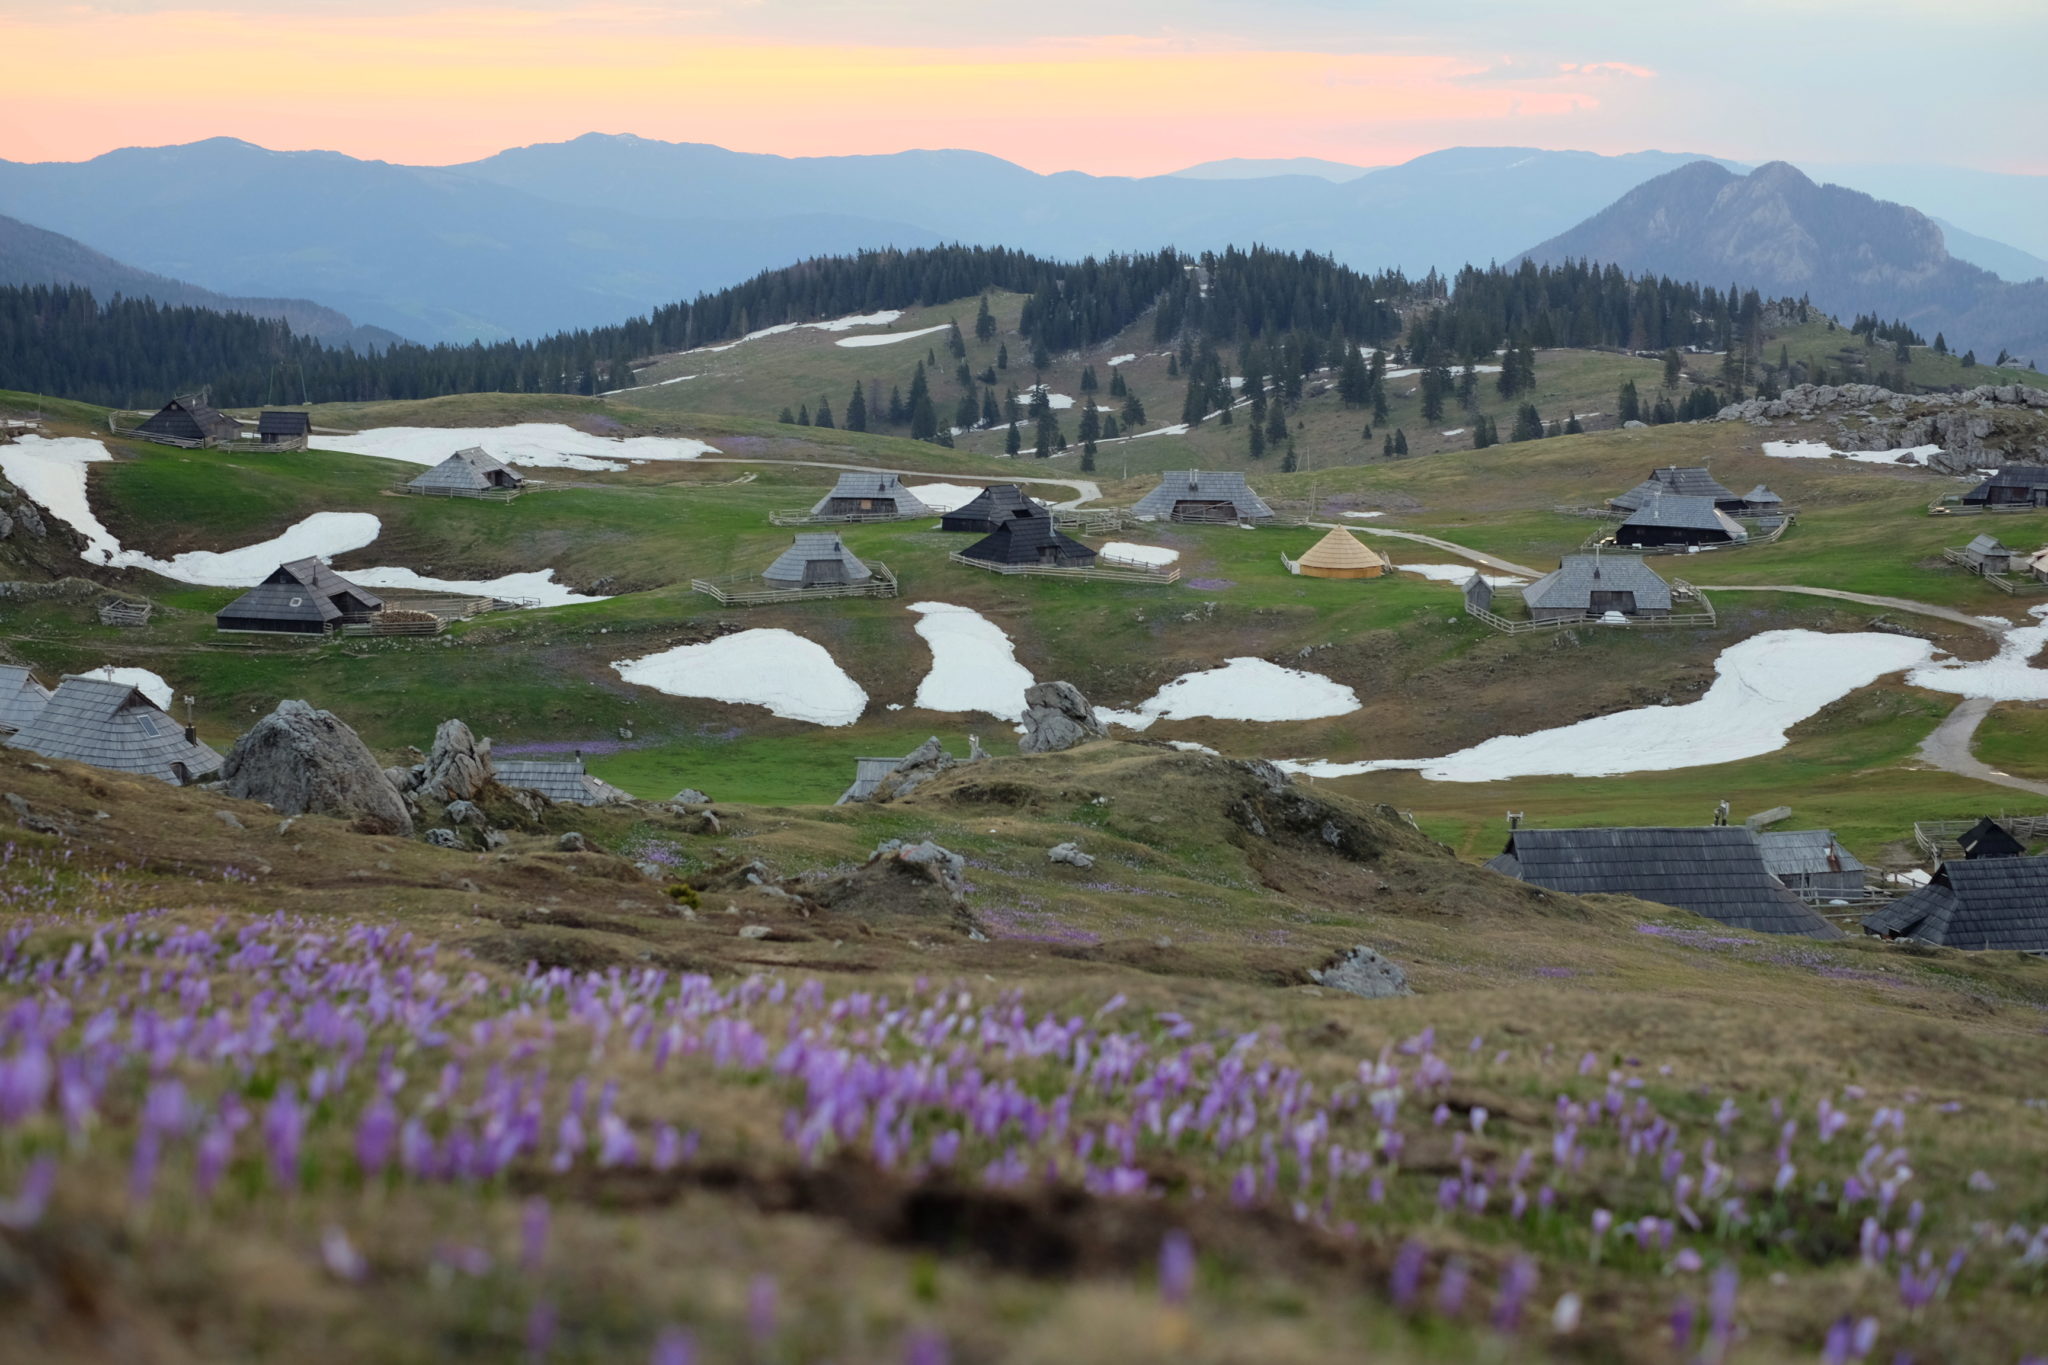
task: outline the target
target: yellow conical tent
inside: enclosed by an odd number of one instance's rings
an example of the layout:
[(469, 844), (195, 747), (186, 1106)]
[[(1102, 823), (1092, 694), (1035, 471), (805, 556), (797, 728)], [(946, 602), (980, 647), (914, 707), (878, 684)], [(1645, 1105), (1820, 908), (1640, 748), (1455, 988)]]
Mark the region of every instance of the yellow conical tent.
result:
[(1343, 528), (1334, 528), (1298, 560), (1298, 572), (1304, 576), (1339, 579), (1371, 578), (1384, 575), (1388, 561), (1357, 539), (1353, 533)]

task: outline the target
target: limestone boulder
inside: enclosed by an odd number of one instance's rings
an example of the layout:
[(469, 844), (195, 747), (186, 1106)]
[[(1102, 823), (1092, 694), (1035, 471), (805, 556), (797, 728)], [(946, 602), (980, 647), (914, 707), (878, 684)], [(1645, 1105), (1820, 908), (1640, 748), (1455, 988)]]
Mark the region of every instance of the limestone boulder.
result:
[(226, 795), (265, 803), (287, 816), (314, 813), (350, 819), (364, 832), (410, 836), (414, 825), (402, 793), (353, 729), (334, 715), (302, 700), (286, 700), (238, 739), (224, 761), (222, 775)]
[(1030, 754), (1059, 752), (1106, 736), (1106, 731), (1092, 706), (1078, 689), (1067, 681), (1036, 683), (1025, 691), (1024, 733), (1019, 742), (1020, 752)]
[(463, 721), (451, 719), (438, 726), (432, 747), (419, 770), (415, 788), (423, 797), (444, 802), (474, 800), (494, 780), (495, 772), (489, 739), (478, 740)]

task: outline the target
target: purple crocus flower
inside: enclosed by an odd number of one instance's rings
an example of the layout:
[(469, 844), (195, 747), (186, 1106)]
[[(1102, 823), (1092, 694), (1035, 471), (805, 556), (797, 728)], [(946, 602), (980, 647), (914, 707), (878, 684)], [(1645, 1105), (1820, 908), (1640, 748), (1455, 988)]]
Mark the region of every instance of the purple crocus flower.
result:
[(307, 1120), (306, 1112), (299, 1102), (294, 1086), (286, 1081), (266, 1108), (263, 1129), (269, 1164), (276, 1184), (288, 1190), (297, 1186), (299, 1172), (299, 1157)]
[(1436, 1301), (1439, 1311), (1448, 1316), (1456, 1316), (1461, 1310), (1470, 1280), (1469, 1272), (1462, 1261), (1452, 1257), (1444, 1266), (1437, 1289)]
[(545, 1262), (550, 1229), (550, 1209), (546, 1198), (535, 1196), (525, 1201), (521, 1210), (521, 1268), (528, 1275), (539, 1274)]
[(43, 1155), (35, 1158), (30, 1164), (15, 1195), (0, 1202), (0, 1226), (19, 1231), (31, 1228), (39, 1222), (45, 1212), (56, 1182), (57, 1163), (51, 1156)]
[(754, 1277), (749, 1288), (747, 1316), (749, 1333), (757, 1343), (764, 1344), (774, 1339), (778, 1329), (778, 1289), (775, 1277), (763, 1274)]
[(1411, 1240), (1403, 1243), (1398, 1252), (1390, 1276), (1390, 1295), (1397, 1308), (1410, 1309), (1416, 1300), (1427, 1259), (1427, 1252), (1421, 1243)]
[(913, 1333), (905, 1342), (904, 1365), (948, 1365), (950, 1354), (944, 1337), (933, 1331), (921, 1331)]
[(365, 1110), (357, 1131), (355, 1147), (359, 1168), (366, 1179), (374, 1179), (386, 1169), (395, 1146), (399, 1123), (398, 1112), (388, 1096), (379, 1093)]
[(1179, 1306), (1186, 1304), (1192, 1295), (1196, 1271), (1196, 1257), (1192, 1241), (1186, 1232), (1180, 1229), (1172, 1229), (1162, 1239), (1159, 1263), (1159, 1279), (1161, 1298), (1170, 1305)]
[(672, 1326), (663, 1329), (657, 1340), (650, 1358), (650, 1365), (696, 1365), (696, 1348), (694, 1339), (686, 1330)]
[(534, 1305), (529, 1314), (526, 1325), (526, 1348), (529, 1361), (543, 1361), (552, 1351), (557, 1332), (558, 1319), (556, 1309), (552, 1303), (544, 1300)]

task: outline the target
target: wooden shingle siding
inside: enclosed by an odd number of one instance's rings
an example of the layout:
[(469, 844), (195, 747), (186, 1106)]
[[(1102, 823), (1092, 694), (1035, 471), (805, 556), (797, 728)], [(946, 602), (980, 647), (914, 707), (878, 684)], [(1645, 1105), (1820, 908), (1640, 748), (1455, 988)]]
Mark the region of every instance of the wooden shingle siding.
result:
[(1943, 862), (1928, 885), (1863, 918), (1865, 931), (1887, 937), (1905, 937), (1955, 949), (2048, 952), (2048, 858), (2006, 857)]

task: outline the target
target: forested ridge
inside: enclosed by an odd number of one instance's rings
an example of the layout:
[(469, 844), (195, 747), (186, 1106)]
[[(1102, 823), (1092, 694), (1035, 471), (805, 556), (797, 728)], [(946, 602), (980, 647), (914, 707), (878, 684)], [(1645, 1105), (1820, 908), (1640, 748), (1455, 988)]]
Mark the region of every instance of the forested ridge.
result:
[(953, 301), (997, 289), (1027, 294), (1020, 327), (1035, 351), (1064, 352), (1107, 341), (1149, 314), (1157, 342), (1197, 338), (1218, 349), (1306, 337), (1383, 346), (1403, 339), (1410, 351), (1447, 362), (1514, 346), (1727, 347), (1732, 336), (1755, 334), (1759, 297), (1578, 263), (1464, 269), (1453, 279), (1358, 272), (1319, 255), (1252, 248), (1194, 255), (1172, 250), (1067, 263), (1000, 248), (950, 246), (808, 260), (611, 327), (561, 333), (534, 341), (425, 346), (407, 343), (369, 354), (324, 346), (278, 321), (119, 297), (100, 302), (82, 287), (34, 286), (0, 288), (0, 386), (122, 407), (152, 407), (174, 394), (207, 388), (218, 405), (415, 399), (467, 392), (595, 392), (631, 386), (635, 359), (734, 339), (766, 326)]

